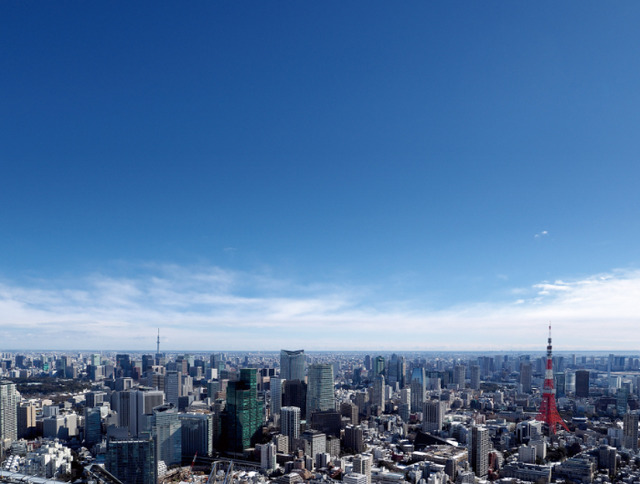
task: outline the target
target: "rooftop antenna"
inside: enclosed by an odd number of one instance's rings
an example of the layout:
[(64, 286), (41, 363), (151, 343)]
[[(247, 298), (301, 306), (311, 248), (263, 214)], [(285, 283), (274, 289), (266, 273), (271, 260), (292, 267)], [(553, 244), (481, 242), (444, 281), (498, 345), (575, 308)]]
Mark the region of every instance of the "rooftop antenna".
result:
[(157, 342), (157, 349), (156, 354), (159, 355), (160, 353), (160, 330), (158, 327)]

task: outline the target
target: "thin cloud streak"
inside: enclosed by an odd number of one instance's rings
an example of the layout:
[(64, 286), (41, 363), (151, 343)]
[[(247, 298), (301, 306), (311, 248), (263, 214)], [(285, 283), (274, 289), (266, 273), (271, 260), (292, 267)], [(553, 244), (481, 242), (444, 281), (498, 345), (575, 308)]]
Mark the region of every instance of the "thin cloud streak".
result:
[(640, 271), (616, 271), (575, 280), (542, 281), (527, 288), (510, 289), (511, 299), (500, 302), (462, 304), (442, 310), (430, 310), (408, 300), (396, 301), (383, 298), (371, 288), (316, 284), (304, 285), (267, 275), (226, 270), (218, 267), (182, 267), (174, 265), (150, 265), (142, 275), (123, 277), (92, 274), (74, 281), (39, 281), (30, 286), (5, 282), (0, 284), (0, 340), (4, 349), (111, 349), (150, 351), (154, 343), (155, 328), (161, 327), (164, 348), (187, 351), (227, 349), (276, 350), (282, 347), (304, 347), (308, 349), (365, 350), (540, 350), (544, 345), (546, 324), (552, 321), (557, 349), (626, 350), (640, 346), (637, 330), (640, 311)]

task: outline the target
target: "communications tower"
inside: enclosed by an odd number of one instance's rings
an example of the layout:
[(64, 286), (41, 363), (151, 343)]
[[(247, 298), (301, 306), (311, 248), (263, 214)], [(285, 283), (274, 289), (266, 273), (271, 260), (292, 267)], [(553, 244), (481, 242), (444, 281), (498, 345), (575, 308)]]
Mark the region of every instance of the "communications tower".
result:
[(552, 350), (551, 327), (549, 323), (549, 333), (547, 349), (547, 357), (545, 377), (542, 396), (542, 402), (538, 413), (536, 419), (547, 424), (550, 432), (555, 434), (557, 425), (569, 431), (568, 427), (562, 419), (557, 410), (555, 397), (555, 393), (552, 360)]

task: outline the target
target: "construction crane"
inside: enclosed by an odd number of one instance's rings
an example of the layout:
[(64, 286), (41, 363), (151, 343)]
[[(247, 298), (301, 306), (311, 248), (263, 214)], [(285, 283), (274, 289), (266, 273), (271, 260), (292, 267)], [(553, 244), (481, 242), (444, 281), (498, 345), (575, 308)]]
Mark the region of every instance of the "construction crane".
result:
[[(213, 463), (212, 469), (207, 481), (207, 484), (231, 484), (233, 480), (233, 460), (220, 460)], [(219, 471), (223, 473), (220, 477), (218, 475)]]

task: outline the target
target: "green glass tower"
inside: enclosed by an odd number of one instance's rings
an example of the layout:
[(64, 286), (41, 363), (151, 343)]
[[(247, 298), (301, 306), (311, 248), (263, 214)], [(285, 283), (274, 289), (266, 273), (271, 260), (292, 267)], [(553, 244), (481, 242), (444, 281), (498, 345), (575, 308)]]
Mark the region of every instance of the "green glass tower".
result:
[(257, 399), (257, 369), (245, 368), (240, 370), (240, 381), (229, 382), (227, 389), (227, 403), (222, 417), (223, 429), (223, 439), (226, 450), (233, 452), (240, 452), (256, 443), (263, 425), (263, 403)]
[(107, 446), (107, 452), (105, 466), (108, 471), (120, 480), (128, 484), (156, 484), (157, 480), (157, 464), (154, 440), (144, 440), (110, 441)]

